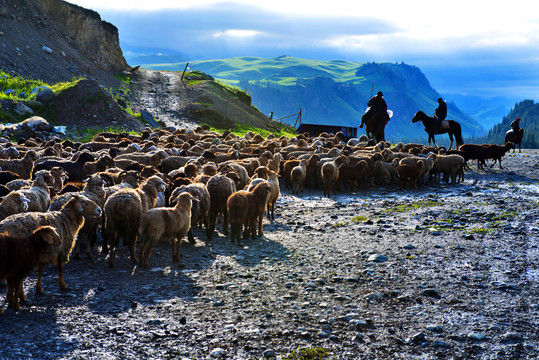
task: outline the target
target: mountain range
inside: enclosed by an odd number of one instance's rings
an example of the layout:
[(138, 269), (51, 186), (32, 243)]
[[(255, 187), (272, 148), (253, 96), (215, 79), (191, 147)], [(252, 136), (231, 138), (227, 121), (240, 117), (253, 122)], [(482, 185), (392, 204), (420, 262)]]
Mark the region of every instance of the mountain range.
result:
[[(211, 75), (217, 79), (244, 89), (251, 94), (254, 106), (267, 115), (273, 112), (273, 118), (281, 118), (302, 110), (302, 122), (311, 124), (338, 125), (353, 127), (357, 126), (371, 96), (382, 90), (389, 109), (393, 110), (394, 114), (386, 129), (386, 138), (393, 140), (413, 139), (425, 136), (423, 128), (419, 125), (412, 124), (411, 120), (417, 111), (422, 110), (429, 114), (433, 114), (440, 94), (433, 89), (419, 68), (403, 63), (361, 63), (337, 60), (331, 61), (322, 61), (296, 58), (289, 56), (281, 56), (273, 58), (243, 57), (189, 62), (190, 70), (199, 70)], [(486, 132), (483, 126), (463, 111), (453, 101), (448, 101), (448, 117), (461, 123), (464, 136), (481, 136)], [(184, 71), (186, 62), (175, 63), (143, 64), (145, 68), (159, 70)], [(282, 121), (294, 125), (296, 117), (289, 117)]]

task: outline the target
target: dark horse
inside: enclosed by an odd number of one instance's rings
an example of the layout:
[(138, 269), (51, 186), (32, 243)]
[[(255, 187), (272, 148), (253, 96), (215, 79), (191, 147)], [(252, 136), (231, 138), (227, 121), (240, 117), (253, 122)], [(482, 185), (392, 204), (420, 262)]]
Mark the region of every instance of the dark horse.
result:
[(363, 115), (365, 117), (362, 122), (366, 124), (366, 133), (370, 140), (374, 137), (376, 142), (385, 141), (385, 127), (388, 122), (390, 118), (386, 111), (371, 111), (373, 112), (368, 112)]
[(427, 115), (423, 111), (418, 111), (412, 120), (413, 123), (420, 121), (424, 124), (425, 130), (429, 136), (428, 141), (428, 145), (430, 145), (431, 139), (435, 147), (436, 147), (434, 136), (436, 134), (441, 134), (448, 133), (451, 142), (449, 149), (451, 149), (453, 142), (453, 136), (455, 136), (456, 141), (457, 145), (456, 148), (457, 148), (464, 143), (462, 137), (461, 131), (461, 127), (459, 123), (453, 120), (444, 120), (441, 125), (439, 129), (435, 132), (434, 125), (435, 118)]
[(513, 129), (507, 131), (505, 135), (505, 139), (504, 143), (511, 142), (516, 145), (513, 149), (513, 152), (516, 152), (516, 146), (518, 143), (519, 151), (520, 154), (521, 150), (521, 146), (524, 133), (524, 129), (520, 128), (517, 134)]

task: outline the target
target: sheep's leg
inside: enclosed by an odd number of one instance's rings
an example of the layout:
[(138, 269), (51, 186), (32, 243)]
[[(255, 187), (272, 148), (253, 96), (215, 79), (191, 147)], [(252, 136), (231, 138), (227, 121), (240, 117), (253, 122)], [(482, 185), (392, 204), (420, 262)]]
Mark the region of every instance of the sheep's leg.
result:
[(61, 290), (65, 290), (67, 289), (67, 285), (64, 280), (64, 264), (62, 261), (58, 261), (57, 267), (59, 274), (59, 285)]
[(134, 235), (134, 239), (132, 236), (131, 239), (129, 241), (129, 248), (132, 262), (137, 265), (138, 261), (136, 254), (136, 235)]
[(180, 252), (183, 235), (182, 234), (178, 234), (176, 241), (175, 240), (176, 246), (173, 261), (175, 262), (179, 262), (180, 260)]
[(261, 214), (258, 218), (258, 227), (259, 231), (258, 232), (258, 236), (263, 236), (263, 214)]
[(142, 260), (146, 257), (144, 257), (146, 248), (146, 242), (142, 239), (141, 239), (139, 247), (139, 264), (142, 268), (144, 265), (144, 261)]
[(38, 267), (38, 277), (36, 285), (36, 293), (38, 294), (42, 294), (43, 292), (42, 279), (45, 267), (46, 266), (40, 265)]
[(22, 280), (18, 282), (18, 284), (16, 292), (16, 296), (18, 296), (19, 300), (24, 303), (25, 302), (27, 301), (27, 297), (24, 291), (23, 282), (23, 280)]
[(17, 292), (18, 286), (17, 282), (13, 280), (9, 280), (11, 281), (8, 281), (8, 291), (7, 293), (8, 307), (13, 309), (16, 311), (20, 310), (20, 306)]

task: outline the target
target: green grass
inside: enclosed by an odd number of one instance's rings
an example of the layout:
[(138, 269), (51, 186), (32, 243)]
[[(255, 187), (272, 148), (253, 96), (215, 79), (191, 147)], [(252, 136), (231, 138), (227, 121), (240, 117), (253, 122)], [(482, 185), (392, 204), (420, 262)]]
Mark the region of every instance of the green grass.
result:
[[(12, 76), (0, 70), (0, 89), (5, 90), (12, 89), (16, 91), (13, 94), (9, 95), (4, 94), (4, 91), (0, 91), (0, 100), (8, 99), (17, 100), (35, 100), (36, 94), (31, 94), (32, 89), (39, 86), (45, 86), (50, 88), (57, 94), (62, 92), (71, 87), (76, 85), (82, 78), (73, 78), (71, 81), (58, 83), (50, 85), (40, 80), (28, 79), (18, 76)], [(21, 92), (25, 94), (24, 96), (20, 96)]]
[(402, 204), (396, 205), (390, 208), (382, 210), (383, 213), (401, 212), (405, 212), (422, 208), (428, 207), (432, 207), (441, 205), (439, 201), (437, 200), (432, 200), (428, 199), (430, 200), (420, 200), (416, 202)]
[(235, 124), (232, 129), (218, 129), (210, 126), (210, 130), (218, 133), (222, 133), (227, 130), (229, 130), (236, 135), (242, 137), (247, 133), (251, 131), (256, 134), (260, 134), (261, 136), (266, 137), (270, 134), (274, 134), (277, 137), (285, 136), (285, 137), (289, 138), (297, 136), (297, 132), (291, 128), (287, 127), (283, 127), (281, 130), (271, 131), (259, 128), (254, 127), (244, 124)]
[(326, 359), (330, 357), (330, 352), (322, 347), (309, 347), (307, 348), (300, 348), (289, 353), (289, 354), (282, 357), (283, 360), (319, 360)]

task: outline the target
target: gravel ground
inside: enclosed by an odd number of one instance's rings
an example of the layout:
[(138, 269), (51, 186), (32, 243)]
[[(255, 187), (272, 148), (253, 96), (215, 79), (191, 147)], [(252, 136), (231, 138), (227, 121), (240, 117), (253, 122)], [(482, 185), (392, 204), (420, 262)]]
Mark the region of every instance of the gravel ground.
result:
[(58, 291), (56, 270), (49, 266), (44, 277), (44, 295), (34, 295), (35, 275), (30, 276), (25, 283), (29, 298), (18, 313), (8, 310), (0, 317), (0, 359), (106, 358), (111, 359), (181, 358), (186, 359), (240, 359), (283, 358), (298, 348), (326, 349), (332, 359), (533, 359), (539, 358), (539, 215), (539, 154), (535, 151), (525, 151), (521, 154), (505, 156), (503, 169), (480, 171), (473, 166), (464, 183), (456, 185), (430, 185), (418, 190), (399, 190), (392, 187), (365, 190), (355, 193), (344, 191), (331, 199), (321, 198), (322, 189), (307, 191), (298, 197), (286, 190), (278, 202), (276, 222), (265, 221), (265, 237), (243, 241), (243, 246), (231, 245), (229, 238), (221, 235), (207, 242), (201, 230), (196, 230), (197, 244), (184, 243), (180, 264), (172, 264), (169, 246), (162, 244), (152, 254), (149, 271), (131, 265), (126, 247), (119, 250), (115, 269), (109, 269), (104, 255), (70, 261), (65, 270), (69, 290)]

